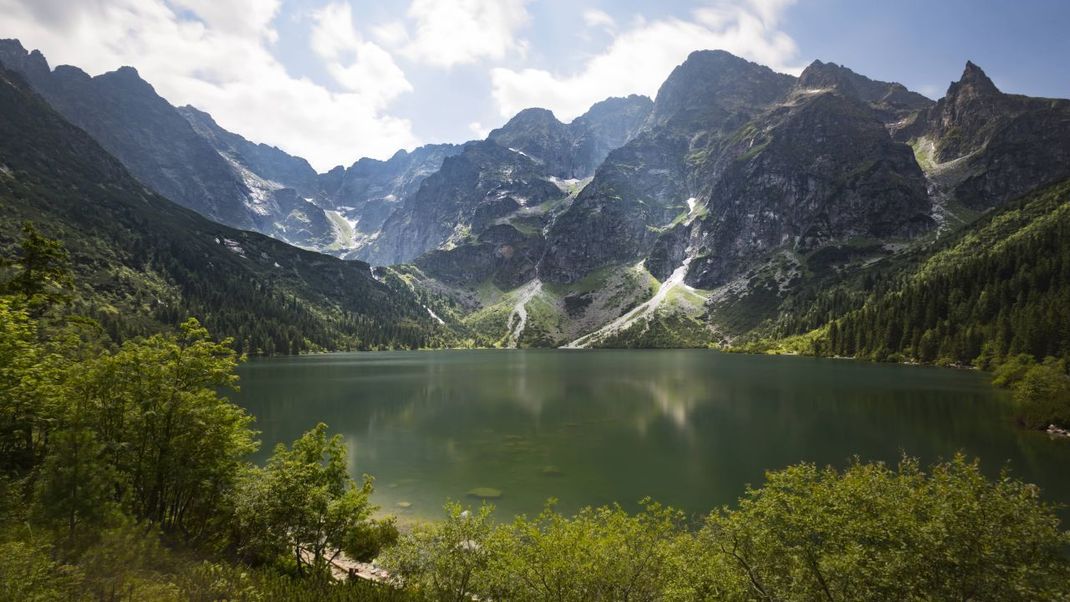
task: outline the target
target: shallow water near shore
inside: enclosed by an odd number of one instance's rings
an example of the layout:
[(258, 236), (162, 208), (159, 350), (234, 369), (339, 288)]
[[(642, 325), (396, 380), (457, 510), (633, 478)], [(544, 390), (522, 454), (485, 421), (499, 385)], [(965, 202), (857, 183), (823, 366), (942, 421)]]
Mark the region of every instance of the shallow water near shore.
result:
[(803, 461), (845, 466), (852, 456), (895, 463), (904, 452), (930, 463), (960, 451), (981, 459), (986, 472), (994, 476), (1007, 464), (1016, 477), (1039, 485), (1047, 502), (1070, 503), (1070, 442), (1016, 429), (1009, 418), (1009, 395), (990, 386), (987, 375), (969, 371), (812, 358), (741, 355), (699, 350), (617, 350), (595, 351), (524, 350), (346, 353), (252, 360), (239, 368), (241, 391), (229, 396), (255, 416), (263, 445), (255, 460), (263, 461), (277, 442), (289, 442), (322, 420), (349, 446), (351, 472), (376, 476), (375, 503), (404, 519), (438, 518), (447, 498), (476, 505), (485, 498), (498, 508), (498, 519), (539, 512), (547, 498), (557, 498), (560, 511), (616, 502), (632, 510), (647, 496), (696, 515), (735, 501), (749, 484), (761, 485), (764, 471)]

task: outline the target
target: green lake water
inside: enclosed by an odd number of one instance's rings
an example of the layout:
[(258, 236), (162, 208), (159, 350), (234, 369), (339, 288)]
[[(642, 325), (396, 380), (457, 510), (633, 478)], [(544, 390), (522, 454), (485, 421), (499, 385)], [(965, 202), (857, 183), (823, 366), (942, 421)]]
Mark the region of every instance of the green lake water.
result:
[(349, 353), (250, 361), (240, 368), (241, 391), (230, 396), (254, 415), (264, 445), (257, 459), (262, 460), (277, 442), (290, 441), (322, 420), (344, 438), (350, 450), (351, 472), (376, 476), (375, 501), (386, 511), (410, 518), (437, 518), (446, 499), (479, 504), (466, 493), (478, 486), (500, 490), (498, 517), (537, 512), (548, 497), (558, 498), (558, 508), (569, 513), (583, 506), (619, 502), (631, 510), (647, 495), (696, 515), (735, 501), (749, 484), (760, 485), (764, 471), (803, 461), (844, 466), (852, 456), (894, 463), (904, 452), (930, 462), (962, 451), (979, 458), (990, 475), (1009, 464), (1015, 476), (1042, 486), (1046, 500), (1070, 504), (1070, 442), (1016, 429), (1008, 417), (1008, 395), (989, 386), (987, 375), (967, 371), (808, 358), (741, 355), (697, 350), (558, 351), (560, 350)]

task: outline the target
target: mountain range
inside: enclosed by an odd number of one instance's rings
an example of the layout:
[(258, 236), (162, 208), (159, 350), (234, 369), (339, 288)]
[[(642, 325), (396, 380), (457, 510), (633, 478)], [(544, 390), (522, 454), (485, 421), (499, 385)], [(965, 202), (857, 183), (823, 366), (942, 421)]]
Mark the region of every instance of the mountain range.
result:
[[(567, 124), (540, 107), (523, 110), (484, 140), (424, 146), (381, 161), (366, 158), (319, 175), (307, 161), (227, 131), (200, 109), (170, 105), (130, 68), (92, 77), (73, 67), (50, 68), (41, 53), (0, 40), (0, 60), (26, 104), (31, 90), (64, 119), (85, 132), (151, 194), (126, 183), (131, 198), (148, 194), (162, 207), (167, 199), (208, 219), (189, 225), (194, 213), (158, 210), (176, 236), (227, 227), (260, 233), (308, 250), (287, 252), (325, 266), (351, 266), (368, 277), (362, 285), (399, 301), (388, 323), (410, 325), (412, 344), (472, 344), (503, 346), (700, 346), (730, 344), (815, 332), (874, 301), (865, 280), (902, 281), (956, 238), (1045, 190), (1061, 199), (1059, 183), (1070, 177), (1070, 101), (1005, 94), (973, 62), (936, 102), (895, 83), (873, 80), (834, 63), (815, 61), (796, 78), (721, 51), (695, 51), (669, 75), (653, 100), (640, 96), (607, 99)], [(212, 239), (273, 244), (248, 232), (228, 231)], [(843, 297), (831, 306), (824, 295), (833, 289)], [(326, 296), (336, 309), (354, 301), (332, 297)], [(813, 304), (834, 308), (817, 317)]]

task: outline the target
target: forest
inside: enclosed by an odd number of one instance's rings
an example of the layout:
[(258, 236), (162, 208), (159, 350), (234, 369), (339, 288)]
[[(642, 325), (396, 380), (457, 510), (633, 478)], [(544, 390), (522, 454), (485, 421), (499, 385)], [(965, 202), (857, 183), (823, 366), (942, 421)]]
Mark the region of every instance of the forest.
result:
[(1010, 206), (991, 213), (928, 248), (840, 280), (836, 285), (806, 289), (785, 303), (778, 318), (760, 329), (761, 335), (733, 346), (740, 351), (787, 353), (976, 368), (995, 372), (994, 384), (1013, 389), (1020, 423), (1031, 428), (1070, 427), (1070, 319), (1065, 312), (1070, 299), (1070, 183), (1064, 182), (1025, 197)]

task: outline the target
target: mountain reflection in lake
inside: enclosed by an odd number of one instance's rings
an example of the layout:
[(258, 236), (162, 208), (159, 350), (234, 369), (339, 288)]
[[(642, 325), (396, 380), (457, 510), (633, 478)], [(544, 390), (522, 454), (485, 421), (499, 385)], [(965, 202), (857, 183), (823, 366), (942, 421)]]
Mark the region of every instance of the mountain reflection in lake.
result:
[(350, 353), (251, 361), (240, 369), (242, 391), (231, 396), (255, 416), (265, 445), (256, 459), (263, 460), (278, 441), (289, 442), (321, 420), (343, 436), (351, 452), (351, 471), (375, 475), (377, 504), (403, 517), (437, 517), (446, 498), (478, 505), (476, 494), (493, 500), (501, 517), (538, 511), (548, 497), (558, 498), (560, 509), (571, 512), (584, 505), (618, 502), (631, 509), (646, 495), (696, 514), (736, 501), (748, 484), (761, 485), (764, 471), (803, 461), (843, 466), (852, 456), (895, 463), (904, 452), (930, 462), (962, 450), (980, 458), (992, 475), (1008, 460), (1016, 476), (1041, 485), (1048, 501), (1070, 502), (1070, 485), (1063, 480), (1063, 467), (1070, 465), (1070, 443), (1015, 429), (1007, 419), (1007, 395), (990, 387), (984, 374), (964, 371), (805, 358), (738, 355), (698, 350), (557, 351), (553, 350)]

